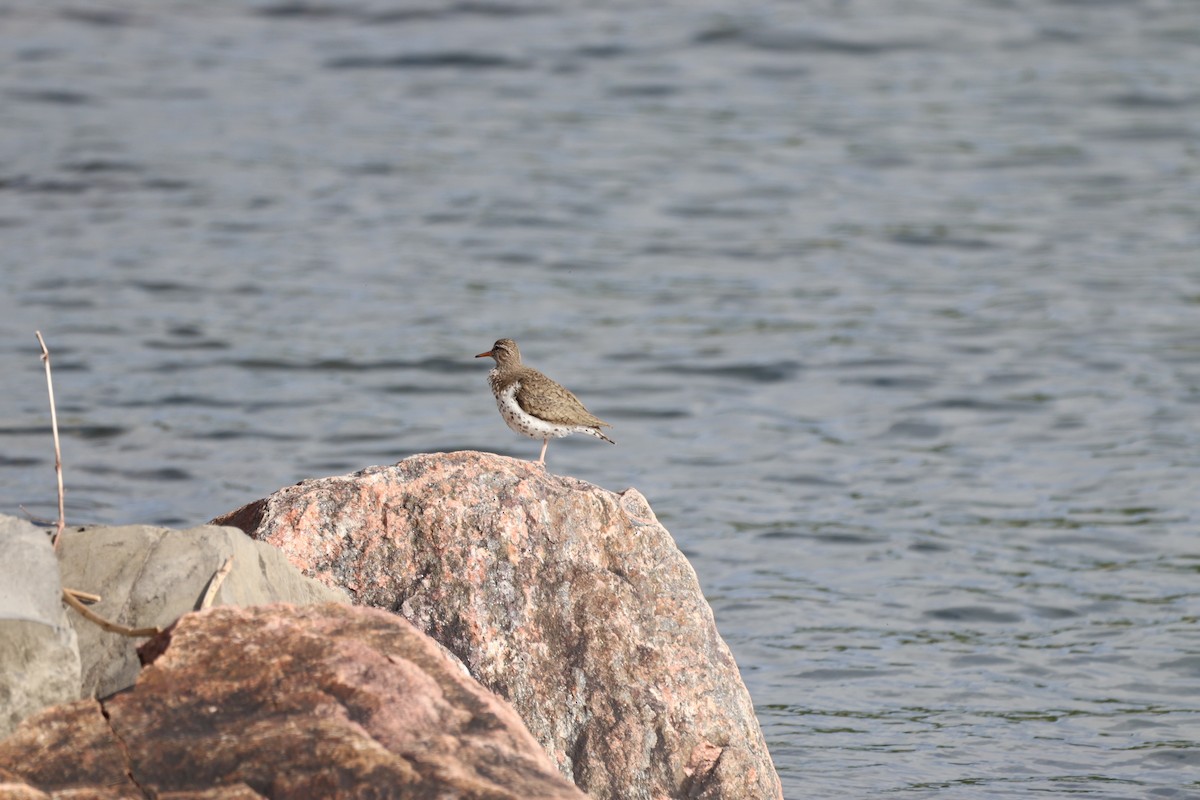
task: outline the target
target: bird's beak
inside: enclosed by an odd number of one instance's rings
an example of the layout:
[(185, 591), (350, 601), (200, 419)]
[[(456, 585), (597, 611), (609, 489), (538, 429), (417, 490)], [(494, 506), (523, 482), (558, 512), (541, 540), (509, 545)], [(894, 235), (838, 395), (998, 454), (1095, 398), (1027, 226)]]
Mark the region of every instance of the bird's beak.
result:
[(489, 351), (487, 352), (481, 353), (475, 356), (475, 358), (488, 357), (492, 357), (494, 351)]

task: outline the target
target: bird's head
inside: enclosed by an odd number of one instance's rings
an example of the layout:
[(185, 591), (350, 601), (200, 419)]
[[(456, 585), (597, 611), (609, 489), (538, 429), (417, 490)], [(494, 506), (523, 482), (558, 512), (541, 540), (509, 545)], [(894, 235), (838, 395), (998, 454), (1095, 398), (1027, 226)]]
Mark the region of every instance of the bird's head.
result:
[(515, 341), (508, 338), (504, 338), (496, 341), (491, 350), (477, 355), (476, 358), (491, 357), (496, 361), (497, 365), (502, 366), (514, 364), (519, 364), (521, 360), (520, 352)]

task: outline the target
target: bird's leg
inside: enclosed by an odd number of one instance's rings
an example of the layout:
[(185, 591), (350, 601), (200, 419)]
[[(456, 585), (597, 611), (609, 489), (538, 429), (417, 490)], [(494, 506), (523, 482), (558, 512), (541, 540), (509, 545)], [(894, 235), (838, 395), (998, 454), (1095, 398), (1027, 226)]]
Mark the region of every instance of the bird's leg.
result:
[(548, 445), (549, 438), (544, 438), (543, 442), (543, 446), (537, 463), (545, 464), (545, 455)]

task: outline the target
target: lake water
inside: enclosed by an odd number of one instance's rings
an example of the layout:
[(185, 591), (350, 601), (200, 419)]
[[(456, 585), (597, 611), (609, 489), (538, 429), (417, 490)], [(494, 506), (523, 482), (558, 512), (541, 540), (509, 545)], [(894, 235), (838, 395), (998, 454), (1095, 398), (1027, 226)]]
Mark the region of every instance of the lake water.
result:
[(788, 796), (1200, 798), (1200, 4), (1186, 0), (919, 0), (618, 4), (511, 2), (21, 2), (0, 7), (0, 321), (0, 511), (54, 516), (56, 486), (36, 328), (52, 348), (70, 522), (197, 524), (294, 481), (393, 462), (414, 452), (478, 449), (535, 459), (540, 443), (514, 436), (497, 415), (478, 354), (503, 335), (612, 424), (616, 448), (583, 436), (550, 443), (548, 468), (616, 490), (638, 486), (692, 561), (754, 699)]

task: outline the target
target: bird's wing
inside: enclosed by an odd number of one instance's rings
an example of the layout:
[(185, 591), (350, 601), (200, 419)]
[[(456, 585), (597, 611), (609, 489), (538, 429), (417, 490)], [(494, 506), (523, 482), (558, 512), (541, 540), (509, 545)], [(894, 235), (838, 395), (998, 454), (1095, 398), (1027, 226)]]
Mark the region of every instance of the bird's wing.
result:
[(591, 414), (569, 390), (535, 370), (530, 369), (520, 377), (520, 385), (515, 396), (517, 403), (528, 413), (556, 424), (573, 425), (582, 425), (590, 427), (612, 427), (609, 424)]

